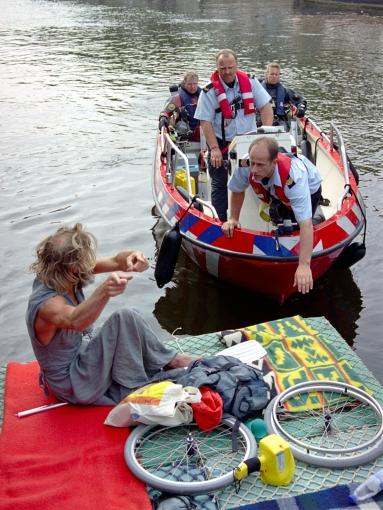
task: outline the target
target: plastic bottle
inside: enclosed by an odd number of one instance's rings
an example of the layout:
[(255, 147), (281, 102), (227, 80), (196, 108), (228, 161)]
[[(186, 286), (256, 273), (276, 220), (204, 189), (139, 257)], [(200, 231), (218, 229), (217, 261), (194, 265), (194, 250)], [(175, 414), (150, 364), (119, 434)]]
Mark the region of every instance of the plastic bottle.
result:
[(380, 469), (379, 471), (371, 475), (361, 484), (355, 489), (353, 493), (349, 495), (349, 501), (355, 505), (360, 503), (374, 496), (380, 492), (383, 488), (383, 469)]

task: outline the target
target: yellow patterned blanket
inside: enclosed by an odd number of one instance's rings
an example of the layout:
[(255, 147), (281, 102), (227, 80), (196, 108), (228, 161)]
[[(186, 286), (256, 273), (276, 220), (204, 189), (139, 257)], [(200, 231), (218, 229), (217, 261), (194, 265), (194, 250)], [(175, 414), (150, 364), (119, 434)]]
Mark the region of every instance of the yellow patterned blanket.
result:
[(322, 380), (343, 381), (369, 391), (363, 383), (358, 372), (353, 367), (351, 362), (345, 358), (344, 353), (339, 350), (337, 342), (332, 342), (328, 332), (324, 335), (300, 316), (296, 316), (288, 318), (247, 327), (240, 329), (249, 340), (256, 340), (267, 350), (267, 357), (259, 361), (257, 365), (262, 371), (265, 379), (270, 385), (273, 394), (279, 393), (285, 389), (302, 382), (313, 380)]

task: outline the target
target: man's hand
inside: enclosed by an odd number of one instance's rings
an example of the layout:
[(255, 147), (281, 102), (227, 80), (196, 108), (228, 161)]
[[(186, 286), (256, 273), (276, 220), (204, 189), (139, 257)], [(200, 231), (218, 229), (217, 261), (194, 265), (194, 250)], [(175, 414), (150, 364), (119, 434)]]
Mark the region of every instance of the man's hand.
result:
[(217, 146), (216, 146), (212, 148), (211, 147), (210, 160), (213, 167), (218, 168), (221, 166), (222, 166), (223, 158), (222, 153), (219, 147)]
[(128, 281), (132, 279), (132, 276), (122, 272), (112, 272), (108, 277), (103, 283), (102, 286), (105, 293), (108, 298), (117, 296), (121, 294), (125, 291)]
[(297, 286), (299, 292), (303, 294), (308, 293), (313, 287), (313, 282), (312, 273), (310, 265), (304, 264), (299, 264), (294, 277), (294, 287)]
[(149, 262), (141, 251), (135, 251), (126, 257), (126, 267), (125, 271), (143, 272), (144, 271), (149, 268)]
[(231, 238), (233, 237), (235, 228), (240, 228), (240, 225), (238, 221), (234, 219), (229, 219), (227, 222), (223, 223), (222, 227), (221, 228), (226, 237)]

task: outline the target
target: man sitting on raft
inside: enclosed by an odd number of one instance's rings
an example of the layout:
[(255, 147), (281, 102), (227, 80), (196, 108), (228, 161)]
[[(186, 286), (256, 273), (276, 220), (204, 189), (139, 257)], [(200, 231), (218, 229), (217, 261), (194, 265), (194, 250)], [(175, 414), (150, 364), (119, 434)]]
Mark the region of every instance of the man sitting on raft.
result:
[[(144, 385), (163, 368), (179, 368), (187, 366), (194, 358), (177, 352), (167, 347), (158, 339), (140, 314), (132, 309), (123, 309), (112, 314), (97, 333), (91, 329), (110, 299), (124, 292), (128, 283), (133, 277), (129, 272), (143, 272), (150, 266), (142, 251), (123, 251), (114, 256), (95, 259), (96, 238), (84, 230), (81, 224), (76, 224), (73, 228), (62, 227), (37, 245), (36, 258), (30, 269), (36, 274), (26, 314), (27, 327), (34, 351), (41, 370), (40, 381), (46, 389), (50, 389), (59, 400), (76, 404), (114, 405), (134, 389)], [(92, 280), (94, 274), (107, 272), (111, 274), (85, 299), (82, 288)]]

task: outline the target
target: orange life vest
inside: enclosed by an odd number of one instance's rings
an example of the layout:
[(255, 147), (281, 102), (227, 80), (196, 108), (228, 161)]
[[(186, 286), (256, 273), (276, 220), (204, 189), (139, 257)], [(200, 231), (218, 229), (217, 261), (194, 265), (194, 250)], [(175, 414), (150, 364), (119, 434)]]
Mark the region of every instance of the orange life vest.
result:
[[(253, 114), (256, 112), (251, 82), (246, 72), (238, 70), (236, 74), (242, 97), (244, 112), (246, 114)], [(234, 113), (228, 100), (223, 86), (219, 77), (219, 73), (216, 69), (210, 77), (222, 114), (223, 118), (227, 119), (231, 119), (234, 117)]]

